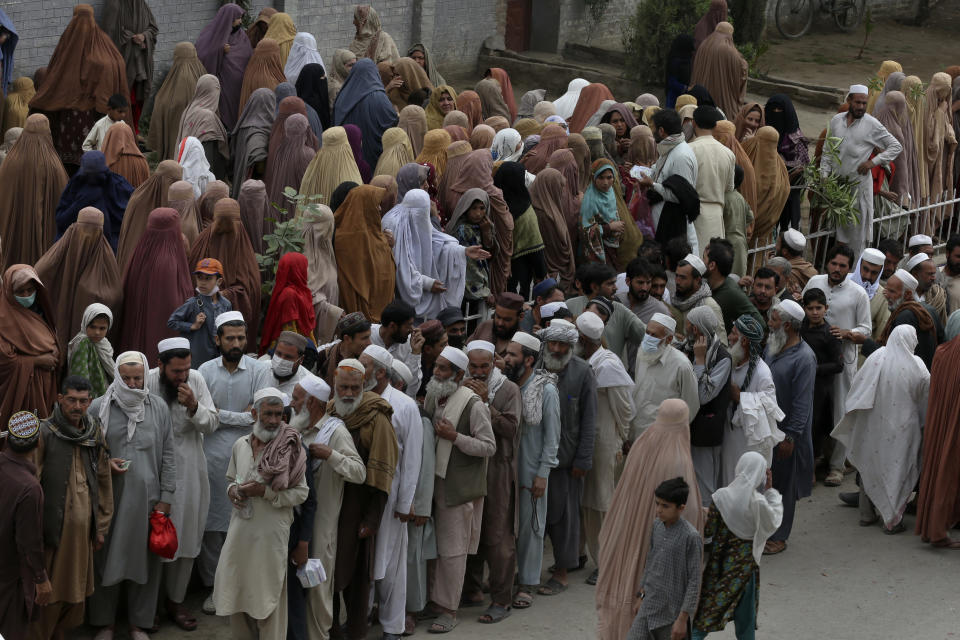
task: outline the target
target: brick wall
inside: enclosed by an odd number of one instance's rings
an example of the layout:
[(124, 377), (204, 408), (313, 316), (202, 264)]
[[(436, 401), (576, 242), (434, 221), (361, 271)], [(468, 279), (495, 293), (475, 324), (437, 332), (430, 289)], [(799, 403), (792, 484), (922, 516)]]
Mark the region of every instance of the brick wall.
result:
[(599, 23), (595, 23), (584, 0), (564, 0), (560, 6), (559, 49), (561, 51), (567, 42), (597, 46), (621, 46), (621, 26), (624, 20), (628, 18), (636, 11), (637, 0), (610, 0)]

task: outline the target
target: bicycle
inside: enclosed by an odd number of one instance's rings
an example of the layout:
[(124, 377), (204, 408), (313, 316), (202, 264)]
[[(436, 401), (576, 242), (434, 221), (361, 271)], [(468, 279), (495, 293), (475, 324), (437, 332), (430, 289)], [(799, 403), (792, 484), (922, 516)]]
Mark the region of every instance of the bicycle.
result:
[(831, 14), (837, 27), (843, 32), (850, 32), (856, 29), (861, 23), (865, 10), (866, 0), (778, 0), (775, 11), (775, 17), (777, 29), (784, 38), (795, 39), (805, 35), (811, 27), (816, 9), (822, 14)]

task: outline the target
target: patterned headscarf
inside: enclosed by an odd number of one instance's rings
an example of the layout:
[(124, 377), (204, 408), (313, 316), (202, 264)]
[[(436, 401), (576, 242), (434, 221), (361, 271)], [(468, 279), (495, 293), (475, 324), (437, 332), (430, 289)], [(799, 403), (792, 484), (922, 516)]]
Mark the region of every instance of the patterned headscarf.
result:
[(741, 335), (747, 338), (750, 344), (750, 359), (748, 371), (742, 389), (746, 389), (749, 385), (756, 367), (757, 361), (762, 353), (764, 340), (764, 329), (762, 324), (751, 315), (744, 314), (737, 319), (734, 324)]
[(550, 325), (539, 332), (540, 338), (545, 342), (563, 342), (571, 344), (576, 344), (579, 339), (579, 333), (575, 326), (571, 323), (563, 320), (553, 320)]

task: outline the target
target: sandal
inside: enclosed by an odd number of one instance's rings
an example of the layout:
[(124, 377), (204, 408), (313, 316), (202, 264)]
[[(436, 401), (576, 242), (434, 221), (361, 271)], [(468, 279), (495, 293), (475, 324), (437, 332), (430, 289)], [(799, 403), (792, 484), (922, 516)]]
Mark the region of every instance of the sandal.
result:
[(421, 611), (415, 614), (417, 621), (421, 621), (432, 620), (442, 615), (445, 612), (434, 605), (430, 603)]
[(786, 542), (782, 541), (769, 541), (764, 545), (763, 555), (775, 555), (781, 553), (785, 550), (787, 546)]
[(198, 626), (198, 622), (196, 618), (192, 616), (188, 610), (180, 604), (175, 604), (172, 606), (167, 605), (167, 614), (176, 625), (181, 629), (188, 632), (196, 630)]
[(450, 632), (459, 624), (459, 620), (448, 613), (444, 612), (434, 621), (428, 629), (428, 632), (437, 634)]
[(883, 533), (887, 535), (893, 535), (901, 533), (907, 530), (902, 521), (896, 525), (892, 528), (883, 527)]
[(532, 606), (533, 600), (534, 600), (532, 587), (521, 587), (514, 597), (512, 605), (514, 609), (526, 609)]
[(478, 618), (478, 622), (485, 624), (494, 624), (502, 621), (512, 613), (509, 607), (505, 607), (495, 603), (493, 603), (486, 609), (485, 613)]
[(544, 596), (552, 596), (557, 595), (567, 590), (570, 586), (561, 583), (554, 578), (550, 578), (546, 583), (538, 588), (537, 593)]
[(954, 540), (948, 537), (940, 540), (929, 543), (936, 548), (942, 548), (954, 550), (960, 550), (960, 540)]

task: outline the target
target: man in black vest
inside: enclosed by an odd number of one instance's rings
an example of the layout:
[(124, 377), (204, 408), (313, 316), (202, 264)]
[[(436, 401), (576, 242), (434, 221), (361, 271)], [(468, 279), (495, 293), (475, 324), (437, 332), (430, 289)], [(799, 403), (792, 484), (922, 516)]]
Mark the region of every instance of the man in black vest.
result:
[(433, 376), (426, 389), (424, 413), (432, 419), (437, 437), (435, 469), (434, 506), (437, 552), (429, 593), (432, 604), (427, 609), (438, 616), (429, 629), (432, 633), (446, 633), (458, 624), (457, 615), (466, 571), (467, 555), (478, 552), (484, 500), (487, 488), (486, 473), (487, 459), (497, 451), (489, 409), (471, 389), (461, 386), (470, 361), (463, 351), (447, 346), (435, 360)]
[(109, 530), (113, 512), (113, 496), (110, 458), (102, 432), (99, 418), (86, 414), (91, 401), (91, 385), (85, 378), (71, 375), (62, 381), (60, 394), (50, 418), (41, 423), (41, 435), (36, 452), (36, 460), (45, 497), (43, 520), (43, 536), (46, 553), (46, 569), (54, 590), (49, 605), (42, 607), (33, 624), (38, 636), (43, 638), (64, 637), (65, 633), (83, 622), (85, 598), (93, 592), (93, 553), (101, 548)]
[(731, 356), (723, 345), (717, 332), (721, 327), (715, 313), (708, 306), (700, 306), (691, 310), (686, 317), (686, 335), (685, 352), (693, 364), (693, 370), (698, 382), (700, 409), (691, 423), (691, 451), (703, 505), (708, 507), (712, 500), (711, 495), (720, 487), (721, 445), (728, 421), (728, 407), (731, 399), (730, 380), (732, 369)]

